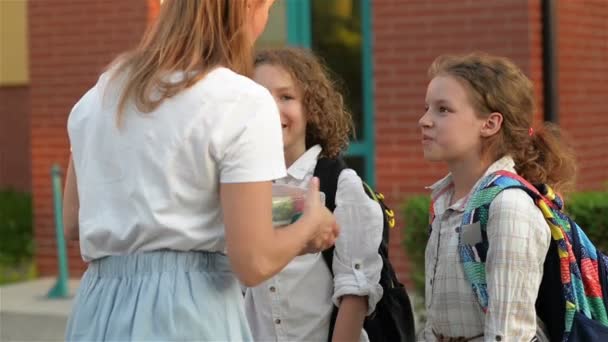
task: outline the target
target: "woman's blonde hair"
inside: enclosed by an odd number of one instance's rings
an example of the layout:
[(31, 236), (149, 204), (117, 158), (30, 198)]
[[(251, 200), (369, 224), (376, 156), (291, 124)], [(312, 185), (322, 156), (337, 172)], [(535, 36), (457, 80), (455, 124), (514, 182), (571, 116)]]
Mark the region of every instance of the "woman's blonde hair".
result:
[(532, 183), (546, 183), (559, 192), (566, 193), (573, 190), (577, 168), (573, 151), (570, 146), (565, 144), (557, 126), (545, 123), (533, 128), (533, 117), (535, 106), (533, 84), (513, 62), (506, 58), (480, 53), (474, 53), (466, 55), (446, 55), (438, 57), (429, 68), (429, 77), (448, 75), (454, 77), (464, 84), (468, 91), (470, 99), (479, 117), (486, 117), (493, 112), (501, 113), (503, 117), (502, 126), (498, 134), (484, 140), (483, 151), (495, 160), (505, 155), (510, 155), (514, 159), (516, 172)]
[[(154, 110), (166, 99), (193, 85), (215, 67), (222, 66), (229, 68), (238, 73), (249, 76), (252, 69), (252, 42), (247, 30), (248, 10), (249, 0), (164, 0), (158, 17), (147, 30), (138, 46), (115, 60), (111, 67), (116, 67), (115, 75), (126, 75), (126, 82), (120, 96), (117, 119), (120, 124), (126, 104), (132, 101), (139, 111), (146, 113)], [(175, 71), (183, 72), (183, 77), (178, 81), (167, 79), (168, 75)], [(258, 0), (255, 5), (259, 5), (264, 0)]]
[(353, 122), (351, 114), (346, 107), (342, 96), (335, 81), (330, 76), (330, 72), (324, 64), (311, 52), (304, 48), (282, 48), (265, 50), (257, 53), (255, 60), (255, 66), (266, 65), (281, 67), (290, 75), (295, 85), (302, 91), (302, 102), (306, 117), (306, 149), (318, 144), (322, 147), (322, 155), (329, 158), (337, 158), (341, 152), (347, 148), (350, 140), (350, 135), (353, 131)]

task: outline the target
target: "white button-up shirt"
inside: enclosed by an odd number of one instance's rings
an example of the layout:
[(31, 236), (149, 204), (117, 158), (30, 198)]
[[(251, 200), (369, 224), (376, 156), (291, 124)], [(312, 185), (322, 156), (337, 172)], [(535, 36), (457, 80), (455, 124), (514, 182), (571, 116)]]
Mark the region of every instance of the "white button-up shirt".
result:
[[(436, 335), (470, 338), (481, 334), (485, 335), (473, 341), (531, 341), (536, 335), (540, 341), (547, 341), (540, 322), (535, 316), (535, 303), (543, 273), (543, 265), (551, 239), (549, 228), (542, 214), (528, 194), (518, 189), (503, 190), (490, 204), (487, 232), (490, 245), (486, 262), (486, 273), (489, 299), (488, 312), (484, 314), (465, 276), (458, 252), (458, 233), (468, 196), (450, 205), (454, 191), (451, 175), (431, 186), (435, 217), (432, 223), (432, 232), (426, 248), (425, 263), (425, 298), (427, 313), (425, 341), (436, 341)], [(500, 170), (515, 172), (514, 163), (511, 157), (506, 156), (492, 164), (484, 175)]]
[[(334, 277), (333, 279), (321, 253), (304, 255), (296, 258), (277, 275), (257, 287), (247, 289), (245, 299), (246, 311), (255, 341), (327, 341), (331, 314), (334, 304), (339, 305), (341, 297), (345, 295), (368, 296), (368, 314), (372, 313), (383, 292), (379, 283), (382, 260), (377, 251), (382, 238), (383, 216), (380, 205), (366, 195), (361, 180), (353, 170), (347, 169), (341, 172), (337, 186), (335, 217), (342, 230), (336, 243), (333, 262)], [(311, 148), (296, 161), (287, 171), (288, 176), (275, 182), (279, 183), (306, 187), (313, 175), (321, 147), (317, 145)], [(359, 341), (369, 341), (363, 328)]]

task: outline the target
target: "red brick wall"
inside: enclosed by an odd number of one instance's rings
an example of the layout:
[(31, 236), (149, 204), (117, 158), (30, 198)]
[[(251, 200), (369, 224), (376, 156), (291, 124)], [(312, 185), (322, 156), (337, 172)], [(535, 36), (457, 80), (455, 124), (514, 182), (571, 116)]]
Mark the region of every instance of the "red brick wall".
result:
[[(542, 74), (540, 6), (540, 0), (529, 0), (445, 1), (408, 0), (378, 0), (373, 3), (373, 16), (376, 135), (376, 170), (378, 187), (387, 197), (390, 204), (397, 209), (409, 194), (425, 192), (424, 185), (430, 185), (447, 172), (442, 166), (423, 161), (417, 121), (423, 113), (425, 93), (428, 80), (426, 73), (428, 67), (435, 57), (444, 53), (457, 53), (478, 50), (510, 57), (537, 83), (537, 95), (543, 94), (540, 82)], [(402, 280), (408, 282), (409, 267), (401, 245), (402, 237), (408, 230), (401, 224), (393, 234), (391, 244), (392, 258)]]
[[(56, 246), (53, 219), (52, 192), (50, 184), (50, 169), (53, 163), (57, 163), (65, 170), (69, 155), (69, 149), (66, 128), (67, 117), (73, 105), (95, 82), (99, 73), (120, 52), (133, 46), (139, 39), (150, 17), (154, 16), (158, 9), (158, 0), (55, 0), (51, 1), (28, 1), (28, 12), (31, 90), (31, 164), (33, 189), (36, 248), (36, 259), (39, 273), (43, 275), (56, 273)], [(71, 243), (69, 250), (71, 275), (78, 276), (84, 267), (76, 244)]]
[(558, 4), (558, 35), (559, 57), (558, 61), (559, 73), (559, 88), (560, 124), (570, 136), (574, 143), (580, 167), (578, 181), (579, 189), (608, 189), (608, 117), (608, 109), (605, 102), (608, 97), (608, 20), (608, 1), (602, 0), (572, 1), (562, 0)]
[(31, 189), (30, 150), (29, 127), (29, 90), (28, 86), (2, 86), (0, 89), (0, 116), (2, 123), (0, 126), (0, 188), (11, 188), (16, 190), (29, 192)]
[[(426, 70), (434, 58), (443, 53), (481, 50), (510, 57), (535, 81), (540, 119), (542, 106), (542, 64), (540, 0), (493, 0), (472, 2), (411, 0), (373, 0), (374, 66), (375, 70), (376, 164), (379, 190), (385, 194), (390, 205), (396, 209), (409, 194), (425, 192), (424, 185), (430, 184), (445, 173), (445, 168), (422, 160), (417, 121), (423, 110), (427, 81)], [(55, 0), (56, 1), (29, 1), (31, 96), (31, 148), (38, 266), (42, 274), (54, 273), (56, 268), (52, 202), (49, 175), (50, 166), (56, 161), (64, 168), (68, 157), (68, 145), (65, 124), (70, 108), (94, 82), (99, 72), (117, 54), (137, 41), (146, 23), (158, 10), (158, 0), (121, 1)], [(602, 18), (608, 17), (608, 4), (603, 0), (591, 0), (576, 2), (560, 0), (558, 28), (559, 56), (560, 122), (575, 141), (581, 167), (579, 186), (583, 189), (599, 188), (608, 178), (608, 155), (601, 147), (608, 147), (608, 117), (600, 111), (604, 106), (600, 103), (608, 94), (608, 25)], [(407, 280), (409, 267), (401, 246), (402, 235), (408, 231), (401, 225), (392, 235), (392, 256), (402, 279)], [(72, 244), (70, 250), (71, 272), (76, 276), (83, 268), (76, 245)]]

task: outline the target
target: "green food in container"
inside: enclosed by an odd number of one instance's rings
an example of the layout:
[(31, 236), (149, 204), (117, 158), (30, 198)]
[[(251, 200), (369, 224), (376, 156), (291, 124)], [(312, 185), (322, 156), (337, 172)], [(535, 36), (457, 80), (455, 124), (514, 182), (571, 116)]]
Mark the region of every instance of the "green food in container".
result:
[[(295, 186), (280, 184), (273, 184), (272, 189), (272, 219), (274, 227), (279, 227), (291, 224), (297, 220), (302, 215), (304, 207), (306, 194), (306, 189)], [(321, 198), (324, 202), (324, 194), (321, 192)]]
[(288, 196), (282, 196), (278, 197), (273, 197), (272, 202), (272, 218), (274, 226), (281, 226), (290, 224), (295, 213), (295, 209), (294, 202), (292, 198)]

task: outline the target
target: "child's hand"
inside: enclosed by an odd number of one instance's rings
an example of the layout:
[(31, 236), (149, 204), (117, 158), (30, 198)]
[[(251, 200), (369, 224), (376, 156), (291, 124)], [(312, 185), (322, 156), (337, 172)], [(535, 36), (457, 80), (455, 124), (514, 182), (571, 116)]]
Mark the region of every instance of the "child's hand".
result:
[(301, 254), (312, 253), (316, 253), (333, 246), (339, 234), (339, 228), (332, 213), (325, 207), (320, 198), (319, 187), (319, 181), (315, 176), (309, 184), (302, 220), (305, 222), (305, 226), (310, 230), (311, 234), (308, 242)]

